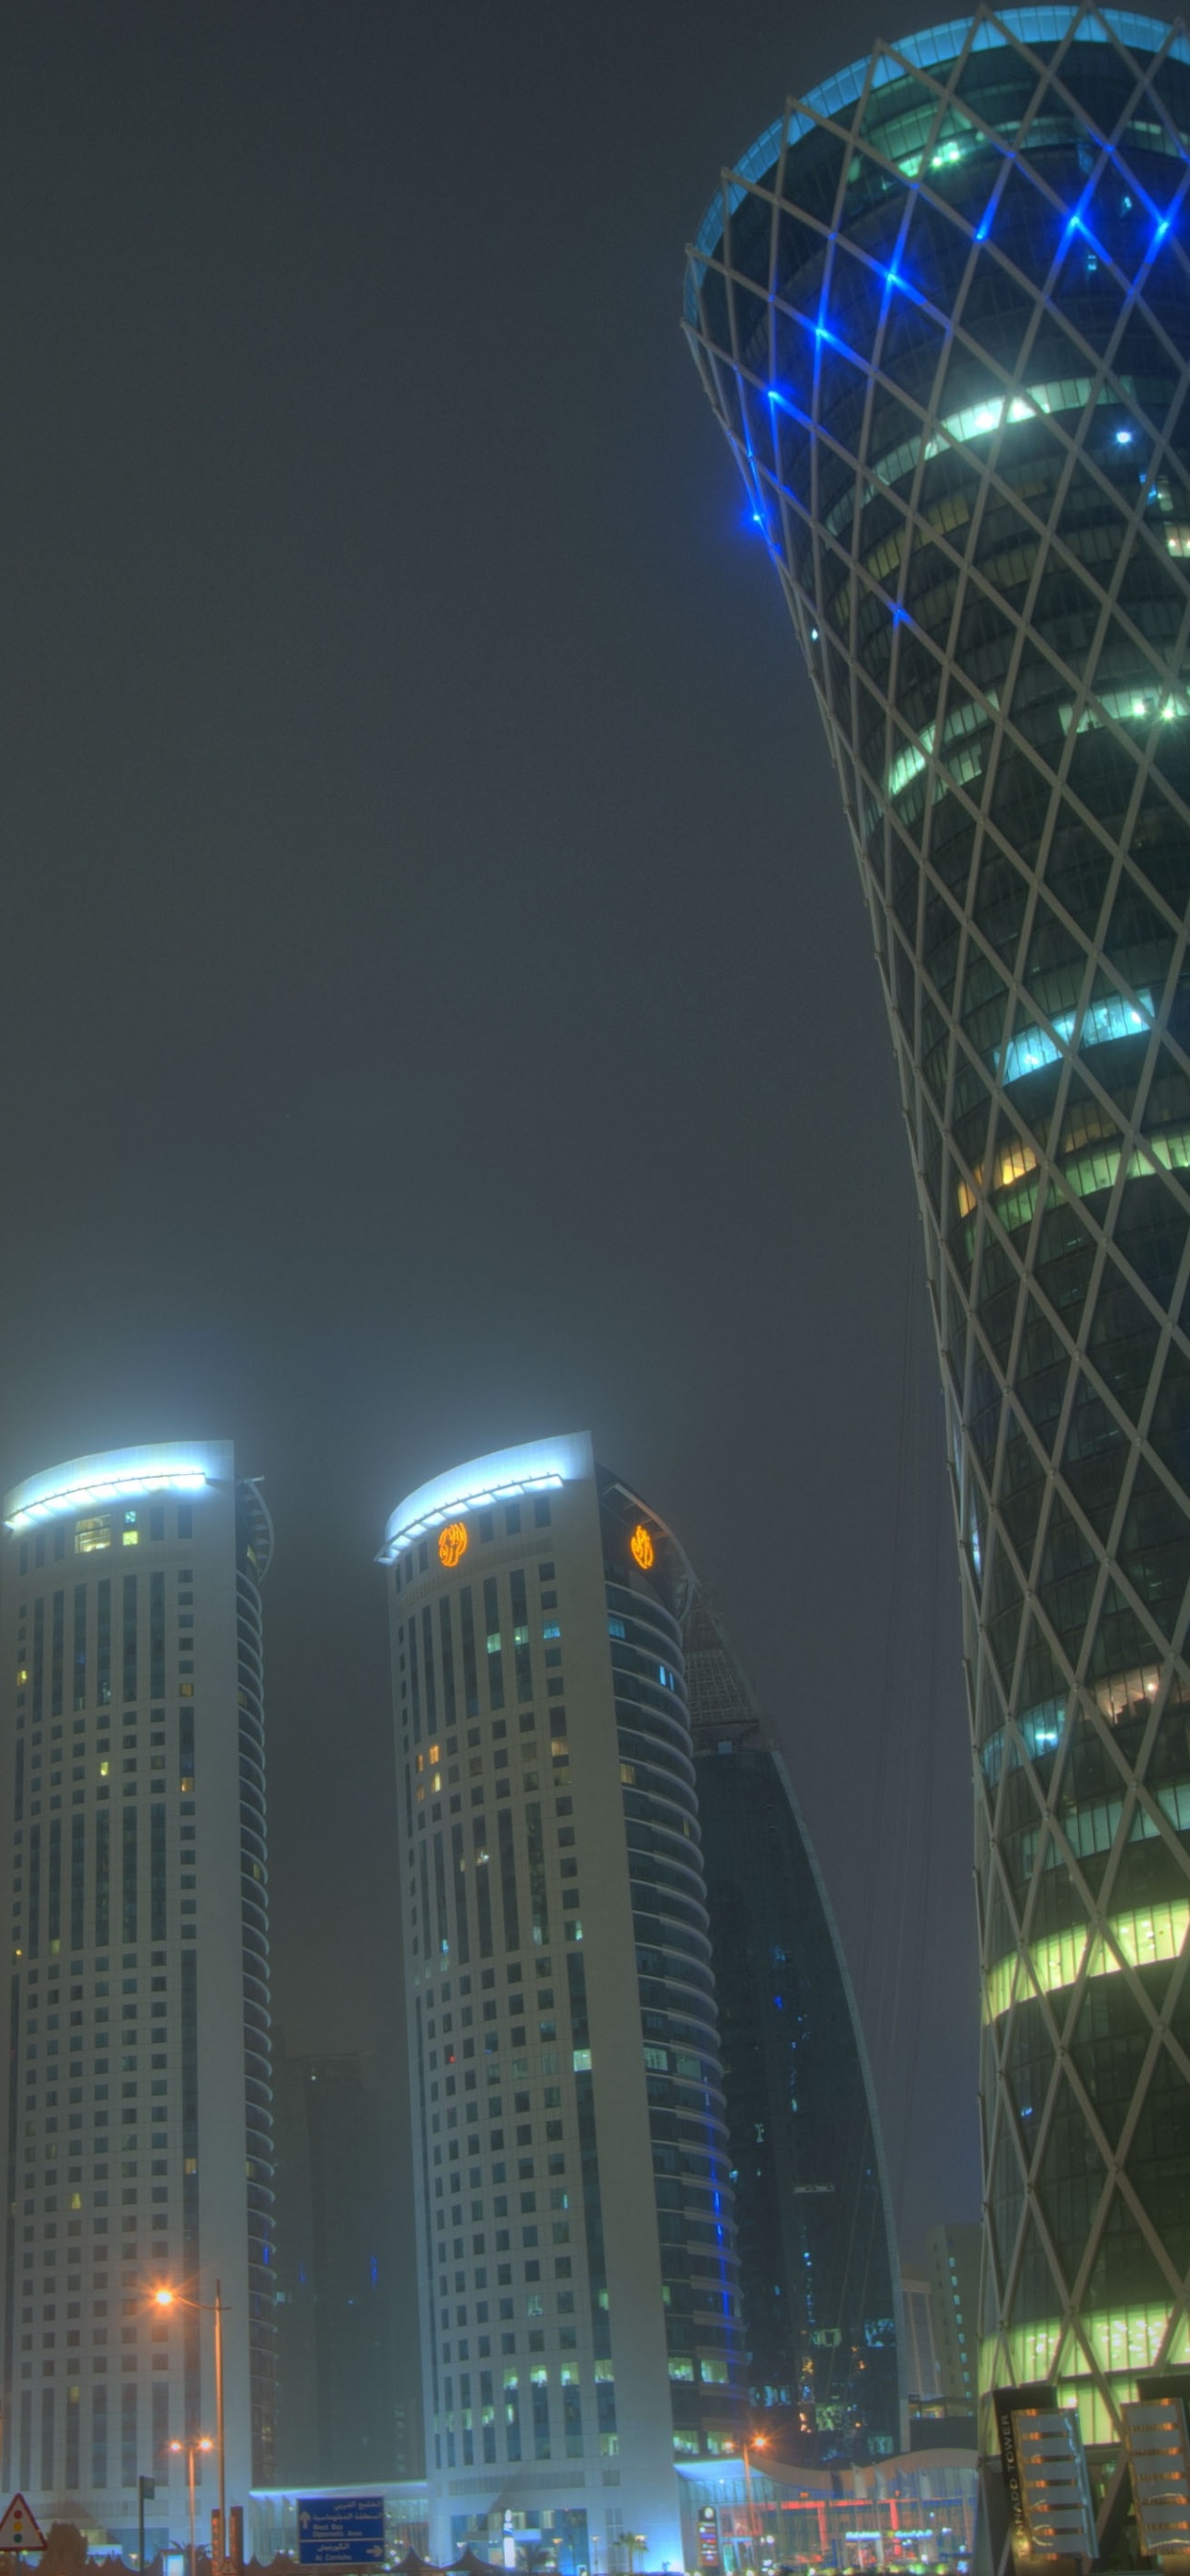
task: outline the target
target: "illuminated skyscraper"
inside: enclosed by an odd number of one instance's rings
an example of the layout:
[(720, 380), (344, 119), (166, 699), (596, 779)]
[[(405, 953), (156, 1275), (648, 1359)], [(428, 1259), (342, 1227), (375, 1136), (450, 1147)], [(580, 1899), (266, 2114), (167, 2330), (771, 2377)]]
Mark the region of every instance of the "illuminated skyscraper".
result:
[(754, 2410), (774, 2409), (779, 2455), (832, 2464), (863, 2462), (903, 2450), (897, 2260), (877, 2112), (862, 2034), (836, 1928), (784, 1765), (764, 1730), (747, 1677), (705, 1593), (696, 1585), (685, 1622), (686, 1669), (735, 2191), (736, 2229), (750, 2399)]
[[(138, 2477), (156, 2481), (147, 2527), (155, 2545), (188, 2531), (186, 2459), (169, 2444), (217, 2434), (211, 2305), (218, 2279), (224, 2303), (227, 2497), (246, 2506), (251, 2483), (268, 2481), (272, 2421), (271, 2108), (260, 1583), (271, 1555), (271, 1524), (256, 1484), (236, 1478), (231, 1444), (182, 1442), (77, 1459), (28, 1479), (7, 1496), (0, 1593), (0, 1782), (5, 1783), (4, 1910), (12, 1925), (2, 2112), (9, 2214), (3, 2257), (4, 2483), (29, 2495), (42, 2519), (75, 2519), (135, 2549)], [(215, 2458), (197, 2461), (203, 2517), (218, 2501)], [(170, 2311), (153, 2301), (164, 2284), (180, 2295)]]
[(675, 2466), (728, 2448), (740, 2424), (740, 2335), (726, 2127), (681, 1644), (690, 1570), (675, 1538), (640, 1497), (595, 1464), (585, 1434), (483, 1456), (421, 1487), (391, 1514), (384, 1551), (390, 1585), (431, 2555), (446, 2560), (468, 2539), (487, 2557), (518, 2548), (523, 2567), (541, 2542), (564, 2570), (684, 2563)]
[(1109, 2436), (1138, 2367), (1186, 2363), (1190, 2246), (1190, 1754), (1185, 1626), (1190, 1552), (1190, 987), (1184, 954), (1190, 874), (1190, 364), (1190, 45), (1180, 27), (1127, 13), (1054, 7), (984, 11), (876, 51), (788, 110), (725, 177), (689, 260), (685, 325), (785, 591), (833, 753), (868, 904), (913, 1149), (949, 1429), (976, 1757), (977, 1866), (983, 1975), (986, 2226), (982, 2385), (1054, 2377), (1095, 2440)]

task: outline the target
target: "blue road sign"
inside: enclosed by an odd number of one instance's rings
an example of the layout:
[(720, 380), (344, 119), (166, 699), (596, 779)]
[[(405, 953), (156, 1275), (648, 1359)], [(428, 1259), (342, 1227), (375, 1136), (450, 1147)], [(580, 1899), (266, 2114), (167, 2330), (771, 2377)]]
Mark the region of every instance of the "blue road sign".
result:
[(298, 2502), (298, 2562), (304, 2567), (382, 2567), (385, 2555), (384, 2500), (380, 2495), (299, 2497)]

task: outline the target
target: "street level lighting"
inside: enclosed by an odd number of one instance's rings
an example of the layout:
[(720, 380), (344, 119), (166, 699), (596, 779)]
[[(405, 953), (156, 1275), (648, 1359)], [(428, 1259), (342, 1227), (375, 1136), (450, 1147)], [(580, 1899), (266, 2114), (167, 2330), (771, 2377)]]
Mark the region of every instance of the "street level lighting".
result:
[(753, 2568), (758, 2576), (759, 2566), (759, 2549), (755, 2515), (750, 2458), (750, 2451), (768, 2448), (768, 2435), (756, 2434), (741, 2442), (739, 2446), (744, 2465), (749, 2535), (752, 2543)]
[(214, 2305), (195, 2300), (167, 2286), (159, 2286), (154, 2293), (154, 2304), (162, 2310), (183, 2307), (215, 2316), (214, 2343), (219, 2502), (219, 2531), (218, 2564), (214, 2576), (221, 2576), (226, 2550), (225, 2445), (223, 2349), (223, 2307), (220, 2282), (216, 2279)]
[(190, 2565), (190, 2576), (196, 2576), (195, 2507), (195, 2471), (194, 2464), (196, 2452), (208, 2453), (214, 2447), (209, 2437), (199, 2437), (187, 2442), (175, 2439), (170, 2444), (171, 2452), (186, 2454), (188, 2471)]

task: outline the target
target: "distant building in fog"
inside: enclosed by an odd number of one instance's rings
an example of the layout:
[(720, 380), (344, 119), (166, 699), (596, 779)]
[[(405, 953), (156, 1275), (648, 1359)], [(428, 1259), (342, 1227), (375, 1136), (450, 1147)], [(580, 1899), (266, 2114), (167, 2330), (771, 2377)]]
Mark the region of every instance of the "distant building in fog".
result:
[(903, 2372), (910, 2416), (925, 2409), (941, 2411), (942, 2390), (934, 2339), (930, 2283), (928, 2278), (902, 2276)]
[(801, 2457), (827, 2463), (886, 2457), (904, 2447), (903, 2382), (898, 2350), (899, 2270), (876, 2106), (861, 2029), (830, 1905), (782, 1761), (765, 1734), (747, 1677), (701, 1588), (692, 1594), (684, 1625), (687, 1678), (736, 2198), (736, 2222), (752, 2407), (782, 2410)]
[(274, 2265), (276, 2316), (276, 2480), (300, 2486), (320, 2480), (314, 2318), (313, 2219), (303, 2057), (289, 2056), (280, 2031), (274, 2031), (273, 2090), (277, 2246)]
[(363, 2060), (356, 2055), (279, 2057), (276, 2095), (280, 2263), (278, 2285), (279, 2462), (281, 2478), (337, 2486), (398, 2480), (408, 2474), (405, 2415), (397, 2390), (398, 2291), (392, 2182), (380, 2099), (365, 2081)]
[(928, 2239), (932, 2311), (942, 2390), (949, 2414), (975, 2416), (978, 2395), (979, 2297), (982, 2234), (978, 2223), (934, 2227)]

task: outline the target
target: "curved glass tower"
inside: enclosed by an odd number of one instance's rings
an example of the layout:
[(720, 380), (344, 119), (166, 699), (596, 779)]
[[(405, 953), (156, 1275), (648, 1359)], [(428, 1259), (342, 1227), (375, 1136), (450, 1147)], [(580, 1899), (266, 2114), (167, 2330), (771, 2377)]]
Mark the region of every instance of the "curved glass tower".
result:
[(780, 1756), (767, 1739), (747, 1677), (705, 1592), (696, 1584), (684, 1622), (686, 1672), (735, 2192), (735, 2218), (750, 2395), (754, 2408), (775, 2409), (782, 2455), (847, 2465), (903, 2449), (896, 2327), (898, 2272), (877, 2115), (863, 2039), (836, 1929), (808, 1836)]
[(1190, 269), (1190, 43), (1166, 23), (1125, 13), (1049, 7), (978, 14), (877, 51), (789, 110), (725, 178), (688, 265), (686, 327), (786, 593), (830, 742), (868, 901), (913, 1150), (950, 1433), (974, 1740), (985, 2059), (982, 2091), (987, 2212), (983, 2384), (1051, 2377), (1079, 2400), (1090, 2439), (1108, 2438), (1139, 2368), (1186, 2363), (1190, 2203), (1190, 1770), (1187, 1578), (1190, 1573), (1190, 982), (1184, 956), (1190, 873)]

